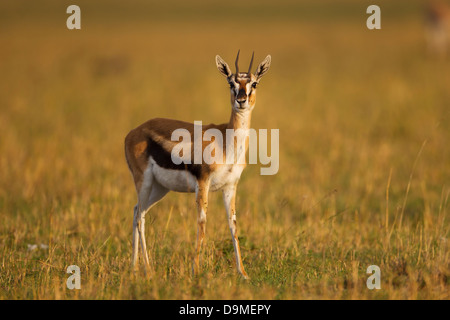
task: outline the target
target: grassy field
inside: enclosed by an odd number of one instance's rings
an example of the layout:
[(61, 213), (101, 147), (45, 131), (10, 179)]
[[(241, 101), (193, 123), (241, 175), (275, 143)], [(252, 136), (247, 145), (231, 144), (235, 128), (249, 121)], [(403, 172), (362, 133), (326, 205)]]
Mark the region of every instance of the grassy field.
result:
[[(0, 299), (450, 299), (449, 235), (450, 157), (450, 60), (426, 55), (421, 1), (377, 1), (382, 11), (382, 30), (369, 31), (366, 27), (368, 1), (255, 1), (208, 5), (198, 1), (130, 2), (106, 1), (76, 1), (82, 10), (82, 30), (67, 30), (67, 1), (1, 1), (0, 5)], [(194, 195), (171, 193), (147, 215), (147, 245), (156, 274), (150, 279), (130, 273), (133, 208), (136, 202), (134, 186), (124, 158), (124, 138), (130, 129), (153, 117), (169, 117), (188, 121), (227, 122), (230, 114), (228, 86), (215, 67), (214, 56), (219, 53), (231, 66), (240, 48), (242, 69), (248, 64), (253, 49), (258, 63), (268, 54), (272, 55), (272, 67), (261, 83), (252, 122), (254, 128), (280, 129), (280, 170), (275, 176), (260, 176), (258, 164), (246, 168), (238, 188), (237, 207), (238, 225), (244, 262), (251, 281), (241, 280), (236, 272), (232, 244), (220, 193), (211, 194), (200, 276), (191, 276), (197, 226)], [(81, 290), (66, 289), (66, 267), (75, 264), (81, 268)], [(381, 270), (381, 290), (368, 290), (366, 268), (377, 264)], [(49, 246), (30, 250), (32, 244)]]

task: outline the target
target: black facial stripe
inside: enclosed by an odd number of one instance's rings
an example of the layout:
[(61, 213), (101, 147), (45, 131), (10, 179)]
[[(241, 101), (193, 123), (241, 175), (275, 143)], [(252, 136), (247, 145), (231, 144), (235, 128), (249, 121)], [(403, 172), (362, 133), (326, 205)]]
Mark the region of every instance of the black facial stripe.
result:
[(238, 100), (243, 99), (243, 98), (247, 99), (247, 94), (245, 90), (246, 89), (240, 89), (238, 94), (236, 98)]

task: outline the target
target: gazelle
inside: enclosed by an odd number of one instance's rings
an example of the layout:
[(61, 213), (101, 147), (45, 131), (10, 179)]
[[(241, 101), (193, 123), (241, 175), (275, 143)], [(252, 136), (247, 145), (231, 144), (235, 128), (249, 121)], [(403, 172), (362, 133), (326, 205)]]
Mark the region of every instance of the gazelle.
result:
[(428, 0), (426, 7), (426, 38), (428, 47), (428, 51), (432, 54), (444, 57), (448, 52), (450, 44), (450, 5), (448, 2), (432, 0)]
[[(224, 203), (235, 252), (237, 269), (244, 278), (248, 278), (242, 262), (237, 232), (235, 202), (237, 185), (245, 165), (245, 154), (248, 148), (248, 138), (245, 133), (250, 128), (251, 114), (255, 106), (256, 96), (256, 90), (261, 78), (269, 69), (271, 62), (271, 55), (267, 56), (257, 67), (255, 74), (251, 73), (254, 54), (252, 56), (248, 72), (239, 72), (238, 62), (240, 57), (238, 52), (235, 63), (237, 71), (233, 74), (229, 66), (220, 56), (216, 56), (216, 65), (221, 74), (225, 76), (230, 87), (231, 99), (231, 116), (228, 123), (203, 125), (202, 132), (211, 129), (218, 129), (225, 138), (227, 129), (232, 129), (238, 132), (234, 137), (233, 150), (228, 149), (229, 143), (215, 146), (222, 149), (224, 158), (230, 151), (244, 156), (244, 161), (220, 164), (219, 163), (207, 164), (204, 160), (199, 164), (175, 164), (171, 157), (172, 150), (176, 144), (171, 138), (173, 132), (177, 129), (187, 129), (192, 135), (194, 131), (194, 124), (177, 120), (158, 118), (152, 119), (130, 131), (125, 140), (125, 151), (126, 159), (134, 180), (138, 198), (138, 202), (134, 208), (132, 267), (137, 269), (138, 249), (138, 241), (140, 241), (146, 272), (150, 272), (150, 264), (145, 242), (145, 214), (170, 191), (185, 192), (195, 192), (198, 216), (198, 226), (195, 256), (193, 266), (194, 273), (198, 273), (201, 247), (205, 234), (209, 191), (215, 191), (222, 190)], [(207, 145), (202, 142), (202, 153)], [(191, 143), (190, 150), (193, 155), (194, 149)], [(236, 150), (239, 146), (243, 146), (242, 150)]]

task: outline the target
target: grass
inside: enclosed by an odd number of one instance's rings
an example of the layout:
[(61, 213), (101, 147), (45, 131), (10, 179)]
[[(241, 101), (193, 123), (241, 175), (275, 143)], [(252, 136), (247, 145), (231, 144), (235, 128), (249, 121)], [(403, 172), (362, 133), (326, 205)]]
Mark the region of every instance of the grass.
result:
[[(82, 13), (82, 30), (69, 32), (65, 26), (67, 4), (45, 1), (40, 6), (23, 1), (6, 1), (1, 3), (0, 38), (0, 215), (0, 299), (449, 299), (448, 211), (450, 190), (449, 61), (426, 55), (420, 3), (405, 1), (378, 1), (382, 11), (382, 30), (369, 31), (365, 25), (367, 1), (345, 1), (338, 5), (331, 1), (297, 3), (286, 1), (276, 5), (268, 1), (203, 6), (200, 2), (160, 4), (137, 1), (133, 6), (110, 1), (108, 7), (78, 0)], [(232, 66), (237, 50), (241, 48), (241, 65), (248, 63), (253, 49), (258, 61), (272, 54), (272, 68), (262, 81), (252, 120), (254, 128), (280, 128), (280, 170), (275, 176), (260, 176), (258, 164), (247, 167), (238, 186), (237, 211), (244, 264), (252, 280), (243, 282), (236, 274), (233, 250), (220, 194), (211, 193), (201, 275), (192, 278), (191, 269), (196, 233), (195, 196), (171, 193), (147, 215), (147, 242), (155, 273), (151, 279), (130, 273), (132, 212), (137, 197), (124, 157), (123, 140), (128, 131), (151, 117), (165, 117), (218, 123), (228, 121), (230, 111), (227, 84), (215, 68), (214, 57), (218, 53)], [(65, 269), (73, 263), (81, 268), (81, 290), (67, 290)], [(367, 266), (378, 265), (381, 270), (381, 290), (367, 290)], [(28, 251), (28, 245), (43, 243), (50, 248)]]

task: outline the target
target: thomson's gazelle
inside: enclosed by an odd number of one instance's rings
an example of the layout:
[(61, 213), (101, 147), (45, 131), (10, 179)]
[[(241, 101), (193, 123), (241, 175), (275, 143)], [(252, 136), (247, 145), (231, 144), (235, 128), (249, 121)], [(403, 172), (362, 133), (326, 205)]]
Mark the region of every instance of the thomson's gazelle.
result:
[[(248, 147), (248, 137), (244, 134), (238, 134), (234, 136), (233, 150), (234, 154), (242, 154), (242, 150), (236, 150), (239, 145), (243, 147), (244, 161), (231, 163), (227, 162), (209, 164), (203, 161), (199, 164), (194, 163), (188, 164), (184, 163), (176, 164), (172, 161), (171, 153), (177, 142), (172, 141), (172, 133), (177, 129), (187, 129), (193, 136), (195, 128), (194, 124), (170, 119), (156, 118), (146, 122), (129, 132), (125, 140), (125, 155), (130, 170), (133, 176), (138, 198), (138, 202), (134, 209), (132, 266), (137, 269), (138, 249), (138, 242), (140, 240), (146, 271), (150, 271), (150, 265), (147, 251), (144, 231), (145, 215), (151, 207), (164, 197), (169, 191), (186, 192), (195, 192), (198, 215), (198, 229), (196, 251), (193, 267), (195, 274), (199, 269), (199, 256), (205, 232), (206, 217), (208, 202), (208, 192), (222, 190), (223, 196), (236, 257), (237, 269), (244, 278), (248, 278), (242, 262), (237, 232), (235, 202), (237, 184), (245, 164), (245, 153)], [(216, 55), (216, 65), (220, 72), (225, 76), (230, 87), (231, 99), (231, 116), (228, 123), (203, 125), (202, 132), (212, 128), (222, 132), (222, 137), (226, 137), (226, 129), (232, 129), (238, 132), (247, 132), (250, 127), (251, 114), (255, 105), (257, 86), (262, 76), (268, 71), (271, 61), (271, 55), (267, 56), (257, 68), (255, 74), (251, 73), (253, 55), (247, 72), (239, 72), (238, 64), (239, 56), (239, 51), (235, 63), (237, 71), (233, 74), (229, 66), (220, 56)], [(227, 148), (228, 142), (215, 146), (222, 149), (224, 159), (231, 150)], [(202, 151), (212, 142), (203, 142)], [(190, 149), (193, 156), (194, 148), (191, 143)]]
[(428, 46), (428, 51), (432, 54), (436, 55), (439, 57), (445, 57), (448, 53), (450, 45), (450, 3), (440, 0), (428, 0), (426, 8), (426, 38)]

